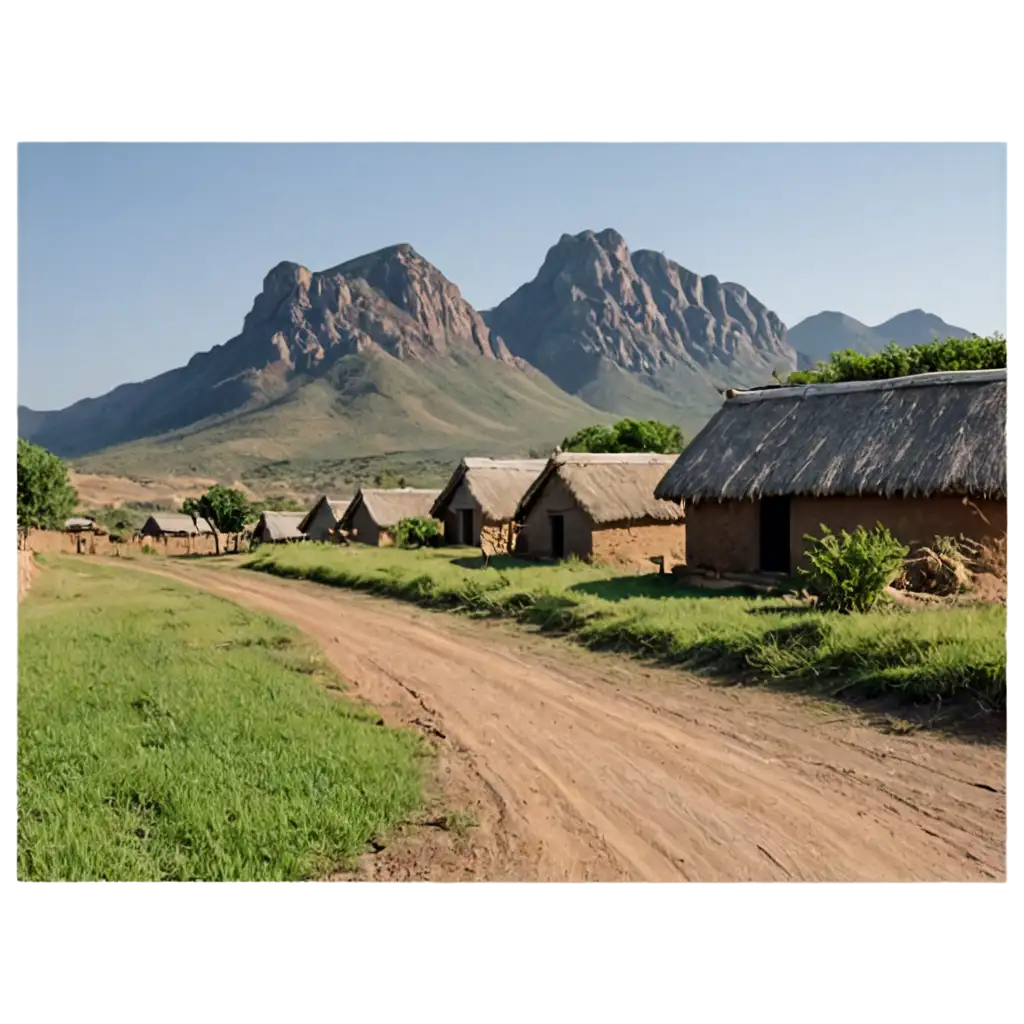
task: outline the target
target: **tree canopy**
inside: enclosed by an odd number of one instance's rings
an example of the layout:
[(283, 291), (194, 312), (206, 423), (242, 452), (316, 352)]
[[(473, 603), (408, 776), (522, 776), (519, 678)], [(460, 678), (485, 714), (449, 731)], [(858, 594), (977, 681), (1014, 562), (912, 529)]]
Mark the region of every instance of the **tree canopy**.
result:
[(17, 491), (18, 532), (24, 535), (31, 529), (63, 529), (66, 521), (74, 510), (78, 495), (70, 483), (66, 465), (60, 458), (47, 450), (19, 437), (17, 460), (18, 485)]
[(833, 353), (828, 362), (819, 362), (814, 369), (795, 372), (789, 375), (786, 383), (793, 385), (886, 379), (932, 372), (1006, 368), (1006, 339), (999, 334), (992, 337), (950, 338), (925, 344), (902, 347), (892, 342), (876, 355), (865, 355), (849, 350)]
[(215, 485), (199, 498), (188, 498), (182, 504), (181, 511), (194, 519), (203, 518), (215, 529), (215, 550), (220, 551), (219, 533), (232, 534), (238, 536), (244, 529), (247, 524), (259, 517), (253, 506), (241, 491), (221, 485)]
[(626, 418), (611, 426), (595, 425), (584, 428), (563, 441), (562, 449), (570, 452), (617, 453), (631, 452), (676, 453), (681, 452), (685, 444), (679, 427), (654, 420), (637, 420)]

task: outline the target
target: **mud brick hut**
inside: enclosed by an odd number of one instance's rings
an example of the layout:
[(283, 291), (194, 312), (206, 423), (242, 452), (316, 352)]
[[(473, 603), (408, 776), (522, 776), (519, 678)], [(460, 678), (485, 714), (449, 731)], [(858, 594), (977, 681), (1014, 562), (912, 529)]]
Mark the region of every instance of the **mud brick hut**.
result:
[(360, 488), (335, 527), (346, 540), (378, 546), (393, 544), (393, 529), (402, 519), (414, 517), (428, 517), (437, 495), (435, 490), (407, 488), (397, 489), (372, 489)]
[(333, 539), (333, 533), (336, 523), (340, 520), (351, 501), (351, 498), (330, 498), (325, 495), (320, 497), (308, 513), (302, 518), (298, 525), (299, 531), (312, 541), (327, 542)]
[(545, 459), (500, 459), (467, 457), (463, 459), (434, 503), (430, 514), (443, 523), (445, 543), (480, 547), (488, 553), (498, 554), (509, 553), (513, 549), (515, 532), (513, 521), (518, 503), (546, 466)]
[(596, 561), (645, 566), (656, 556), (680, 563), (685, 556), (685, 530), (682, 506), (654, 497), (655, 488), (677, 456), (642, 453), (616, 454), (558, 453), (552, 456), (519, 504), (514, 518), (521, 527), (516, 551), (532, 556), (560, 558), (572, 555)]
[(194, 520), (189, 516), (184, 514), (164, 513), (155, 513), (148, 518), (140, 531), (142, 536), (155, 539), (184, 538), (201, 536), (212, 537), (214, 532), (213, 528), (205, 519), (201, 518)]
[(218, 549), (218, 539), (212, 526), (207, 520), (200, 518), (195, 521), (188, 515), (169, 513), (156, 513), (149, 517), (139, 532), (144, 542), (148, 540), (160, 541), (163, 553), (170, 555), (213, 553)]
[(729, 392), (722, 408), (683, 452), (656, 488), (656, 497), (687, 504), (687, 564), (723, 572), (792, 572), (805, 560), (806, 534), (819, 535), (822, 524), (834, 531), (884, 525), (903, 543), (929, 542), (936, 536), (965, 536), (980, 543), (1006, 533), (1006, 370), (986, 370), (928, 374), (878, 381), (769, 388), (746, 392)]
[(253, 545), (265, 543), (283, 543), (307, 540), (307, 536), (299, 528), (306, 515), (302, 513), (274, 512), (267, 511), (262, 513), (252, 533), (251, 541)]

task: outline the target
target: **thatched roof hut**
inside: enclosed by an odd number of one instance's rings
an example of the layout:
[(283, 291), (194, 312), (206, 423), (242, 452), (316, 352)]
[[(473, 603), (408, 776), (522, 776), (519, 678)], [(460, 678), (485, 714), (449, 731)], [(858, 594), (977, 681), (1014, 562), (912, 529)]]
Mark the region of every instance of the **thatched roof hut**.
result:
[(143, 536), (158, 537), (212, 535), (214, 531), (212, 526), (204, 518), (193, 520), (189, 515), (173, 513), (155, 513), (147, 519), (140, 532)]
[(486, 521), (498, 523), (511, 520), (521, 499), (546, 466), (547, 459), (498, 459), (479, 457), (466, 457), (460, 463), (435, 501), (430, 514), (439, 520), (443, 519), (453, 498), (464, 484), (467, 496), (471, 497)]
[(677, 456), (648, 453), (603, 454), (566, 452), (553, 455), (521, 500), (514, 517), (524, 528), (517, 549), (533, 555), (560, 557), (571, 554), (608, 561), (625, 562), (646, 562), (652, 556), (669, 556), (681, 560), (684, 541), (683, 510), (677, 503), (656, 499), (653, 490)]
[(329, 539), (333, 530), (351, 502), (351, 497), (333, 498), (323, 495), (301, 519), (298, 526), (299, 531), (305, 535), (311, 540), (324, 541)]
[(305, 515), (305, 513), (264, 511), (253, 530), (252, 538), (255, 543), (279, 543), (305, 540), (306, 536), (300, 531), (299, 526)]
[(524, 520), (529, 514), (532, 506), (552, 478), (558, 478), (593, 523), (601, 525), (616, 522), (647, 519), (658, 521), (673, 522), (683, 518), (680, 508), (672, 503), (655, 498), (653, 490), (677, 457), (673, 454), (639, 453), (581, 453), (563, 452), (553, 455), (522, 498), (516, 513), (516, 520)]
[(436, 490), (408, 488), (394, 489), (378, 489), (360, 488), (338, 522), (336, 529), (360, 542), (375, 544), (386, 542), (391, 531), (402, 519), (428, 516), (437, 495)]
[(987, 370), (928, 374), (887, 380), (774, 388), (734, 394), (683, 452), (655, 489), (657, 498), (694, 503), (706, 500), (754, 499), (777, 496), (850, 496), (917, 497), (948, 493), (1000, 499), (1006, 496), (1006, 370)]
[(93, 518), (87, 517), (72, 517), (66, 520), (63, 531), (72, 533), (87, 532), (96, 532), (101, 534), (106, 532)]

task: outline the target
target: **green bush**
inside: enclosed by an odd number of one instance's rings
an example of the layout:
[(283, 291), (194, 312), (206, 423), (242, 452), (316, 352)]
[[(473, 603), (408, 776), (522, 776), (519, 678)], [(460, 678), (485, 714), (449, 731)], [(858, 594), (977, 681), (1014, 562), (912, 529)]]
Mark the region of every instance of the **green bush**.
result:
[(822, 524), (822, 538), (804, 535), (810, 546), (808, 554), (812, 569), (800, 569), (800, 574), (807, 579), (809, 588), (818, 596), (820, 607), (824, 610), (845, 613), (866, 611), (873, 607), (885, 590), (899, 575), (909, 549), (899, 543), (886, 528), (879, 524), (870, 532), (860, 526), (852, 534), (843, 530), (837, 536)]
[(437, 546), (441, 541), (442, 537), (441, 526), (438, 521), (429, 517), (416, 516), (403, 519), (397, 524), (394, 534), (395, 544), (401, 548), (415, 548), (431, 546)]

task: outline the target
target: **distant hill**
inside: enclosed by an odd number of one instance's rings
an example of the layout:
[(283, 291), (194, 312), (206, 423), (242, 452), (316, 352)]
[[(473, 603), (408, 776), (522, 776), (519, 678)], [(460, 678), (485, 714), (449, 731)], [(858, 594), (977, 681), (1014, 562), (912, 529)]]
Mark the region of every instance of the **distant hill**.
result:
[(234, 474), (249, 466), (294, 456), (332, 458), (414, 448), (483, 451), (521, 451), (531, 443), (550, 442), (595, 419), (595, 411), (511, 354), (449, 280), (408, 245), (398, 245), (316, 274), (295, 263), (281, 263), (268, 274), (238, 337), (191, 358), (187, 365), (138, 384), (122, 385), (106, 395), (46, 414), (19, 407), (19, 432), (94, 471), (198, 472), (215, 475)]
[(947, 323), (937, 316), (916, 308), (900, 314), (872, 328), (843, 313), (826, 311), (807, 318), (789, 329), (787, 333), (788, 342), (797, 352), (801, 368), (807, 368), (820, 361), (827, 361), (833, 352), (852, 349), (863, 354), (875, 354), (891, 341), (903, 346), (926, 343), (935, 338), (962, 338), (972, 336), (973, 332)]
[(615, 414), (652, 416), (684, 423), (701, 423), (721, 405), (720, 390), (731, 385), (763, 384), (775, 370), (781, 374), (796, 367), (797, 356), (785, 339), (785, 328), (779, 318), (740, 285), (697, 275), (659, 253), (643, 249), (631, 253), (619, 232), (610, 229), (563, 236), (549, 251), (536, 277), (483, 316), (491, 329), (503, 339), (510, 351), (538, 368), (563, 389)]

